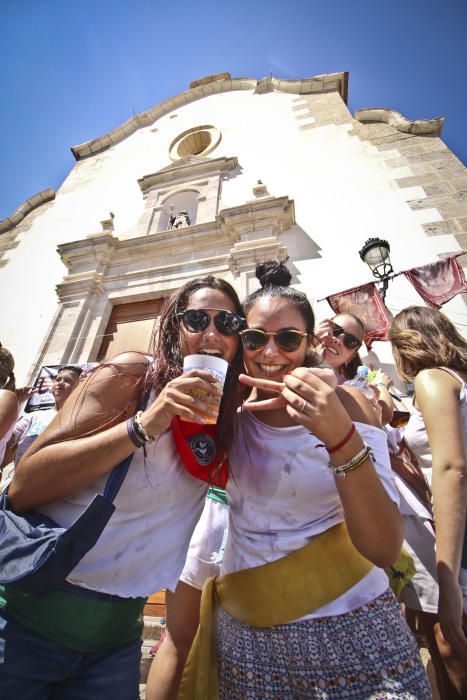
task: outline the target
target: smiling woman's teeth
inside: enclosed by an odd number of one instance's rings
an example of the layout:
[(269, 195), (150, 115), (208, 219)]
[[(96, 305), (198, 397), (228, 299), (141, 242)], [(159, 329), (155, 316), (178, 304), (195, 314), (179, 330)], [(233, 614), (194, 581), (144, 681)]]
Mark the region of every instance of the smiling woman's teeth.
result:
[(283, 367), (283, 365), (258, 364), (261, 370), (261, 371), (267, 374), (275, 374), (280, 371)]
[(204, 348), (199, 351), (200, 354), (206, 354), (210, 355), (221, 356), (221, 351), (217, 349), (210, 349)]

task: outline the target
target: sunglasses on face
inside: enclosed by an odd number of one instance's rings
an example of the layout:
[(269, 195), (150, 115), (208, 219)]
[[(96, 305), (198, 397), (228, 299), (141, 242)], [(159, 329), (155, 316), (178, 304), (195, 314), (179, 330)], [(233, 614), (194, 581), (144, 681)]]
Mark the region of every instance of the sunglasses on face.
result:
[(344, 331), (344, 329), (337, 325), (334, 325), (332, 329), (333, 337), (338, 337), (343, 334), (343, 341), (344, 345), (347, 349), (356, 350), (361, 347), (362, 343), (357, 337), (350, 333)]
[(274, 341), (277, 347), (285, 352), (292, 352), (298, 349), (304, 337), (309, 334), (292, 329), (284, 329), (277, 332), (266, 332), (260, 329), (244, 329), (240, 334), (244, 346), (247, 350), (254, 351), (259, 350), (267, 344), (269, 335), (274, 337)]
[[(213, 318), (214, 324), (217, 330), (221, 335), (232, 336), (239, 333), (244, 324), (244, 319), (240, 316), (232, 312), (226, 310), (210, 309), (212, 311), (219, 311)], [(188, 309), (176, 315), (181, 319), (186, 330), (193, 333), (199, 333), (205, 331), (209, 326), (211, 322), (211, 317), (206, 309)]]

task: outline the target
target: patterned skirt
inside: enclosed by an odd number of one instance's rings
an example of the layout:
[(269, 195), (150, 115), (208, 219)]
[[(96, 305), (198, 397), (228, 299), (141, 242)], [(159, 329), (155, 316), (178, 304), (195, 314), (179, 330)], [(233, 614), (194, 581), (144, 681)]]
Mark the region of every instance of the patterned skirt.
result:
[(431, 693), (416, 643), (401, 614), (399, 606), (391, 591), (387, 591), (372, 602), (346, 614), (303, 621), (264, 629), (250, 627), (233, 619), (225, 611), (220, 610), (217, 623), (217, 635), (220, 700), (260, 699), (265, 700), (294, 700), (300, 698), (315, 698), (321, 700), (377, 700), (381, 699), (430, 700)]

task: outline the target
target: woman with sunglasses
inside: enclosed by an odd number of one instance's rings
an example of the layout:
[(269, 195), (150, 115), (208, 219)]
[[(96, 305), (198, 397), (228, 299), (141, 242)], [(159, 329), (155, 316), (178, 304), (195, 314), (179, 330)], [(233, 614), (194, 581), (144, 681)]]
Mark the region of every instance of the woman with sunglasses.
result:
[[(335, 371), (339, 385), (353, 379), (357, 373), (358, 367), (362, 365), (362, 361), (358, 352), (363, 342), (365, 327), (363, 321), (357, 316), (349, 312), (336, 315), (331, 319), (326, 319), (320, 323), (315, 335), (321, 345), (320, 352), (323, 360)], [(385, 373), (379, 372), (374, 381), (369, 382), (375, 394), (377, 413), (381, 423), (385, 425), (391, 421), (394, 409), (393, 399), (389, 391), (392, 381), (391, 377)]]
[[(438, 310), (417, 306), (404, 309), (394, 319), (389, 333), (397, 370), (403, 382), (413, 381), (415, 390), (413, 411), (404, 432), (404, 441), (415, 455), (432, 489), (436, 532), (417, 542), (422, 552), (420, 557), (424, 574), (415, 590), (410, 605), (420, 611), (421, 632), (427, 637), (435, 664), (438, 685), (443, 698), (458, 699), (467, 697), (467, 549), (466, 526), (467, 491), (467, 342), (459, 334), (451, 322)], [(431, 541), (431, 552), (427, 549)]]
[(335, 370), (340, 384), (355, 377), (357, 369), (362, 363), (358, 351), (362, 345), (365, 328), (360, 318), (350, 313), (343, 313), (321, 322), (315, 334), (321, 345), (322, 360)]
[[(297, 698), (402, 698), (419, 700), (431, 697), (414, 638), (405, 624), (383, 568), (397, 560), (402, 540), (402, 528), (384, 434), (375, 424), (373, 409), (360, 391), (337, 387), (332, 371), (313, 368), (314, 315), (305, 295), (289, 287), (290, 275), (282, 264), (271, 262), (256, 267), (262, 287), (247, 298), (244, 307), (247, 328), (241, 332), (247, 374), (239, 379), (253, 390), (239, 417), (237, 435), (229, 454), (230, 477), (226, 489), (229, 506), (229, 530), (222, 567), (222, 576), (206, 583), (202, 598), (200, 627), (185, 668), (179, 698), (216, 697), (217, 687), (222, 700), (252, 697)], [(218, 601), (220, 607), (217, 618), (217, 667), (210, 657), (212, 601)]]
[[(146, 596), (161, 588), (174, 589), (182, 571), (190, 538), (203, 508), (208, 485), (201, 478), (222, 484), (225, 480), (224, 460), (232, 437), (232, 428), (241, 390), (237, 377), (243, 361), (238, 333), (242, 324), (241, 309), (235, 290), (222, 279), (209, 277), (188, 282), (169, 300), (162, 313), (152, 363), (142, 354), (128, 351), (96, 368), (67, 399), (59, 415), (30, 447), (18, 465), (8, 495), (15, 511), (39, 510), (67, 528), (96, 494), (100, 493), (111, 469), (130, 454), (134, 456), (115, 503), (116, 509), (98, 541), (69, 575), (66, 585), (39, 598), (19, 595), (12, 589), (0, 589), (1, 634), (0, 655), (0, 697), (75, 700), (109, 697), (113, 700), (135, 700), (138, 696), (142, 614)], [(197, 352), (223, 358), (231, 364), (219, 413), (219, 393), (212, 373), (195, 369), (182, 374), (183, 357)], [(218, 417), (218, 433), (210, 432), (204, 421)], [(197, 445), (203, 440), (203, 459), (198, 459)]]

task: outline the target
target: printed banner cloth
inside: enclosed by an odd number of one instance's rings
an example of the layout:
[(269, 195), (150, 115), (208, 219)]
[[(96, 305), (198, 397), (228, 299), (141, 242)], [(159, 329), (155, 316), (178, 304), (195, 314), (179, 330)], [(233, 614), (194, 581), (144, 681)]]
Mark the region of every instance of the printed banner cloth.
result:
[(392, 321), (392, 317), (385, 305), (374, 283), (370, 283), (365, 285), (357, 287), (335, 294), (328, 296), (327, 300), (333, 310), (336, 314), (348, 312), (353, 314), (362, 320), (365, 326), (364, 342), (369, 351), (375, 340), (387, 341), (387, 333)]
[(421, 267), (414, 268), (403, 273), (420, 295), (431, 307), (439, 308), (459, 293), (467, 292), (467, 284), (463, 270), (455, 257), (450, 257)]
[[(54, 379), (59, 370), (63, 365), (51, 365), (42, 367), (34, 384), (36, 392), (30, 396), (24, 408), (24, 412), (28, 413), (40, 410), (46, 410), (55, 407), (55, 400), (50, 390)], [(75, 365), (80, 367), (83, 371), (87, 371), (96, 366), (98, 363), (82, 363)]]

